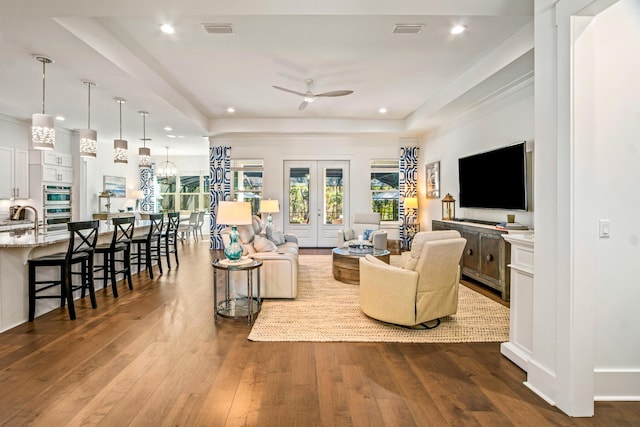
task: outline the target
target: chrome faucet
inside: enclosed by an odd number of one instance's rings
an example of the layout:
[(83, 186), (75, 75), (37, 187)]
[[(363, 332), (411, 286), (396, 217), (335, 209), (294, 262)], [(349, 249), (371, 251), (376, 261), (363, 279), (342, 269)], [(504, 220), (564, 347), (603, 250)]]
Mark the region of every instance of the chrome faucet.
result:
[(37, 209), (31, 206), (27, 205), (23, 205), (15, 212), (13, 218), (14, 220), (18, 220), (20, 216), (20, 213), (25, 209), (29, 209), (33, 211), (34, 215), (34, 233), (37, 238), (37, 236), (39, 231), (39, 227), (38, 214)]

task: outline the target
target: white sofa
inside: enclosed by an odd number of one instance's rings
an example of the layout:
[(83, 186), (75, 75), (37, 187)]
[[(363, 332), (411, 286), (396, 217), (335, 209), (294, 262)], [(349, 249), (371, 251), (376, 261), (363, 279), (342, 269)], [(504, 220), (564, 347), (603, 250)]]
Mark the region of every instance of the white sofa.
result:
[(337, 247), (347, 247), (352, 243), (359, 243), (358, 237), (365, 234), (367, 230), (373, 230), (368, 239), (363, 239), (363, 243), (372, 245), (377, 249), (387, 249), (387, 236), (386, 231), (380, 229), (380, 213), (355, 213), (350, 228), (338, 231), (337, 240)]
[[(261, 222), (259, 217), (253, 216), (251, 225), (237, 226), (241, 242), (245, 249), (244, 255), (264, 262), (260, 270), (261, 280), (260, 296), (264, 298), (296, 298), (298, 289), (298, 245), (297, 238), (292, 235), (277, 236), (277, 231), (270, 233), (275, 240), (282, 236), (285, 241), (279, 245), (266, 243), (266, 234), (261, 234)], [(246, 291), (246, 272), (237, 272), (232, 275), (232, 280), (238, 293), (243, 293), (243, 287)], [(220, 232), (225, 246), (230, 242), (229, 234), (232, 228), (225, 228)], [(254, 288), (254, 296), (256, 291)]]

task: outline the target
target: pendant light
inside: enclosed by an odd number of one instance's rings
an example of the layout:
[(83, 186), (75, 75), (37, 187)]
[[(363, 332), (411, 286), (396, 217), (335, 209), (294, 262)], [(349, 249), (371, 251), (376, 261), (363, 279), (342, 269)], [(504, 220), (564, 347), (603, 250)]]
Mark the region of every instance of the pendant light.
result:
[(51, 150), (55, 148), (55, 134), (54, 117), (50, 115), (45, 115), (45, 70), (46, 64), (56, 62), (52, 59), (41, 55), (33, 55), (36, 60), (42, 63), (43, 77), (42, 114), (37, 113), (32, 115), (32, 148), (42, 150)]
[(178, 172), (177, 167), (174, 163), (169, 161), (168, 154), (169, 147), (166, 145), (166, 150), (167, 152), (166, 157), (166, 161), (159, 166), (157, 170), (156, 176), (160, 178), (176, 177)]
[(80, 157), (90, 157), (95, 158), (97, 154), (97, 134), (96, 130), (91, 129), (90, 122), (91, 96), (91, 86), (97, 85), (93, 82), (89, 81), (83, 81), (83, 84), (87, 86), (88, 90), (88, 122), (87, 129), (80, 129)]
[(149, 168), (151, 165), (151, 156), (150, 149), (146, 147), (146, 141), (151, 141), (151, 139), (146, 137), (146, 117), (149, 113), (145, 111), (141, 111), (137, 112), (143, 117), (143, 138), (140, 139), (143, 141), (143, 147), (139, 147), (139, 159), (138, 164), (140, 168)]
[(113, 98), (119, 105), (119, 110), (120, 116), (119, 120), (120, 126), (120, 139), (114, 140), (114, 163), (121, 163), (128, 164), (128, 151), (127, 153), (128, 144), (127, 140), (122, 140), (122, 104), (126, 102), (126, 100), (122, 98)]

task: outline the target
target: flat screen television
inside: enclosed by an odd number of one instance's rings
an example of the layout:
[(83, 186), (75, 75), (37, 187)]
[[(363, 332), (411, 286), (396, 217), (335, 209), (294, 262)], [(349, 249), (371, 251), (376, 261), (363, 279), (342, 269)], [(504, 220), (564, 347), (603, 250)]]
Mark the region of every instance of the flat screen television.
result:
[(481, 208), (515, 210), (527, 210), (527, 167), (525, 142), (490, 151), (458, 159), (459, 185), (459, 207), (464, 208)]

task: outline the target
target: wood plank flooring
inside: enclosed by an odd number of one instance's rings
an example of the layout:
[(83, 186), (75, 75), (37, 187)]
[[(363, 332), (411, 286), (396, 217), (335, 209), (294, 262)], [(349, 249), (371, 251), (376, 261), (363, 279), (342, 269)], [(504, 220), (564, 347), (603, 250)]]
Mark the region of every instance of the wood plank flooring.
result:
[[(146, 274), (135, 276), (133, 292), (120, 282), (118, 299), (112, 298), (110, 290), (98, 290), (98, 309), (91, 309), (88, 299), (76, 302), (78, 320), (70, 321), (64, 308), (0, 334), (0, 426), (68, 426), (85, 425), (116, 426), (573, 426), (640, 426), (640, 402), (597, 402), (595, 418), (573, 419), (541, 400), (522, 384), (526, 374), (499, 353), (499, 343), (439, 344), (357, 343), (256, 343), (246, 340), (250, 328), (244, 320), (221, 319), (213, 322), (211, 258), (215, 256), (208, 248), (208, 242), (180, 244), (180, 265), (149, 281)], [(330, 253), (323, 250), (302, 250), (307, 253)]]

